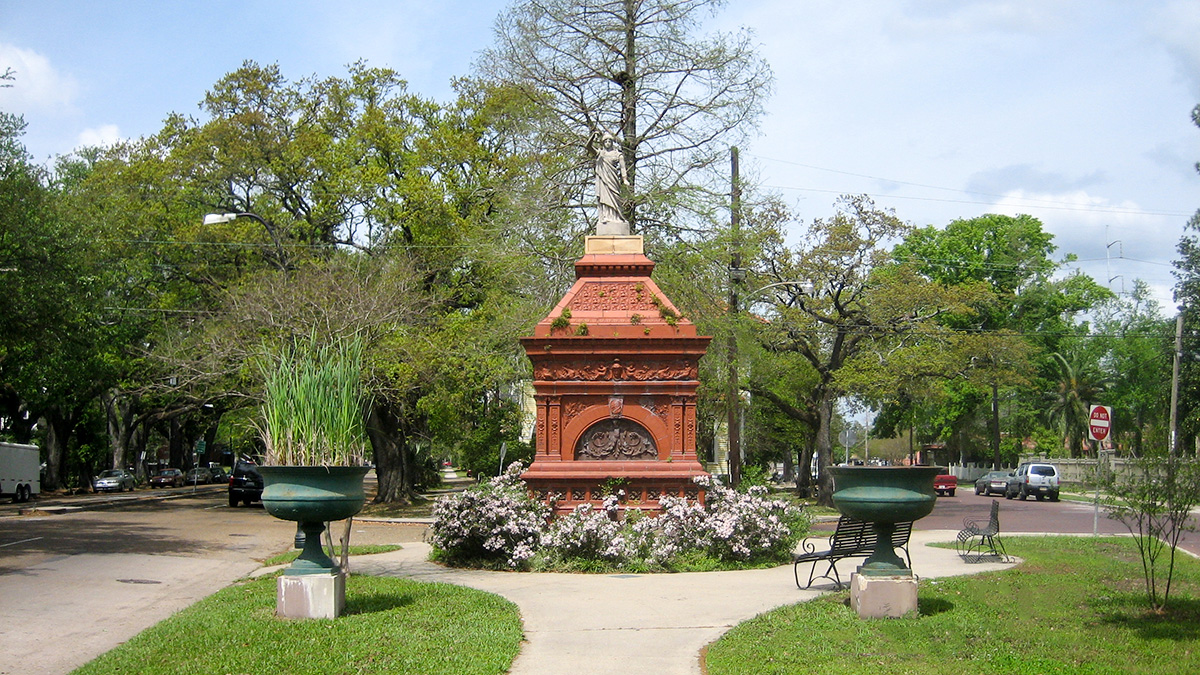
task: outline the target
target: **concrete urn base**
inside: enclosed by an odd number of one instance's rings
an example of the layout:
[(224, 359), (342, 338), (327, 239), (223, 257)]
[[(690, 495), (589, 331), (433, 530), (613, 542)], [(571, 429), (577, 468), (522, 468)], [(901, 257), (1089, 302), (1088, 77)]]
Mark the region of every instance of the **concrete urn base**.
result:
[(346, 574), (340, 569), (328, 574), (310, 574), (295, 576), (282, 575), (278, 578), (277, 589), (277, 616), (292, 619), (333, 619), (338, 617), (345, 608), (345, 592)]
[(850, 599), (851, 607), (861, 619), (878, 618), (898, 618), (906, 616), (918, 610), (918, 581), (913, 575), (886, 576), (869, 576), (857, 573), (852, 575)]

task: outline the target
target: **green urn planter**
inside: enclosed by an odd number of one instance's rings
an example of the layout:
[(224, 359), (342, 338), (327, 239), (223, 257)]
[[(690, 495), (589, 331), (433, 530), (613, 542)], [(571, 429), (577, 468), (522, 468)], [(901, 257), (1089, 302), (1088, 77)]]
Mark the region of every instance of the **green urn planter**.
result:
[(294, 563), (285, 570), (285, 575), (330, 574), (337, 570), (335, 563), (323, 550), (321, 542), (326, 522), (346, 519), (358, 513), (366, 503), (366, 497), (363, 488), (363, 478), (369, 469), (365, 467), (283, 466), (264, 466), (259, 469), (264, 481), (262, 500), (265, 510), (274, 517), (298, 522), (305, 535), (304, 549)]
[(871, 523), (876, 536), (875, 549), (858, 571), (866, 576), (911, 576), (911, 571), (897, 554), (891, 544), (896, 523), (915, 521), (928, 515), (933, 509), (937, 499), (933, 484), (934, 478), (945, 470), (941, 467), (888, 467), (843, 466), (830, 468), (834, 481), (833, 503), (842, 514)]

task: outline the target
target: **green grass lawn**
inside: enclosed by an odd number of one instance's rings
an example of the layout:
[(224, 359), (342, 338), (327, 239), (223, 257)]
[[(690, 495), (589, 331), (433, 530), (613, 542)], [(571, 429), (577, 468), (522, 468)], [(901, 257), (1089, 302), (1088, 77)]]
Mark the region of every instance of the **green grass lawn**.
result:
[(1008, 552), (1026, 560), (1010, 570), (979, 575), (920, 581), (919, 616), (901, 619), (860, 620), (848, 606), (848, 591), (774, 610), (736, 627), (709, 648), (706, 658), (709, 675), (737, 673), (846, 675), (890, 673), (1016, 675), (1143, 673), (1150, 675), (1194, 674), (1200, 671), (1200, 564), (1181, 554), (1166, 615), (1151, 614), (1145, 601), (1141, 564), (1130, 539), (1069, 537), (1005, 538)]
[(518, 607), (498, 596), (458, 586), (393, 578), (354, 575), (348, 579), (346, 612), (336, 620), (286, 620), (275, 617), (276, 576), (269, 576), (231, 586), (180, 612), (74, 672), (81, 674), (115, 673), (164, 674), (341, 674), (408, 673), (457, 675), (506, 673), (517, 653), (523, 636)]

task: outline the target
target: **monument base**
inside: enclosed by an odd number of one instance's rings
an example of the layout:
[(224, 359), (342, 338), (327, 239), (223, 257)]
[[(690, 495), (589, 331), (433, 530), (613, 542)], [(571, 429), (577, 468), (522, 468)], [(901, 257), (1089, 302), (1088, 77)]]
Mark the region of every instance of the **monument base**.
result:
[(644, 255), (644, 242), (642, 235), (601, 234), (585, 237), (585, 255), (608, 255), (612, 254), (633, 255)]
[(851, 607), (862, 619), (875, 618), (901, 618), (917, 610), (918, 582), (912, 574), (886, 577), (882, 576), (869, 576), (856, 573), (852, 576), (850, 598)]
[(303, 619), (307, 618), (330, 619), (337, 618), (345, 608), (345, 590), (346, 574), (339, 569), (330, 574), (283, 575), (278, 578), (277, 591), (277, 616), (292, 619)]
[(562, 462), (536, 462), (521, 476), (537, 500), (547, 504), (554, 503), (557, 513), (565, 513), (584, 503), (590, 503), (598, 509), (610, 489), (616, 488), (625, 492), (620, 501), (621, 508), (655, 512), (659, 510), (658, 498), (663, 495), (685, 498), (694, 502), (704, 502), (704, 489), (693, 481), (696, 476), (707, 475), (699, 463), (694, 461), (666, 462), (645, 461), (609, 462), (566, 461)]

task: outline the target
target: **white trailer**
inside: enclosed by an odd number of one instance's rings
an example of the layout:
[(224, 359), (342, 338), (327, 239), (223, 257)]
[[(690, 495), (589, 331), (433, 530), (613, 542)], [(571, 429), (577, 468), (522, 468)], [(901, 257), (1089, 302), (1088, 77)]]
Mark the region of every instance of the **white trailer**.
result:
[(39, 448), (35, 446), (0, 442), (0, 496), (10, 496), (14, 502), (27, 502), (32, 495), (40, 494), (40, 457)]

